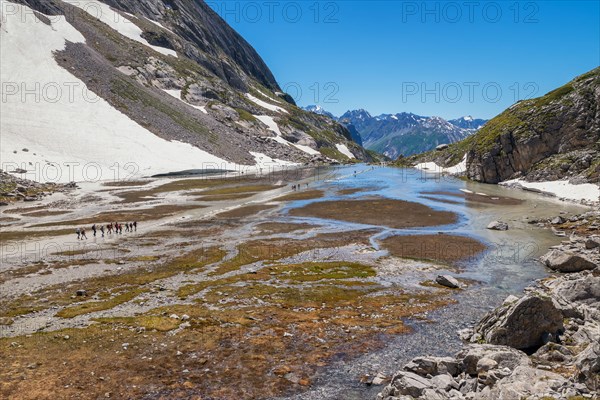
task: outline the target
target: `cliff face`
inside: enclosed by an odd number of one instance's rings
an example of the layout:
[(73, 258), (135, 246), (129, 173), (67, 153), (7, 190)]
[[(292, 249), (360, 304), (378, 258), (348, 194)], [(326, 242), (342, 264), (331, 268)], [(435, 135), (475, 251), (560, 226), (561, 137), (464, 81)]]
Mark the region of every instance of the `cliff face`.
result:
[(486, 183), (497, 183), (508, 179), (520, 177), (535, 181), (544, 180), (570, 179), (579, 182), (598, 182), (600, 163), (600, 67), (577, 78), (565, 85), (539, 98), (519, 102), (514, 105), (490, 121), (473, 137), (460, 144), (460, 147), (467, 150), (467, 174), (469, 178)]
[(600, 183), (600, 68), (596, 68), (561, 87), (541, 97), (518, 102), (488, 122), (475, 134), (442, 150), (425, 153), (398, 161), (405, 165), (432, 161), (443, 167), (456, 166), (467, 155), (467, 177), (480, 182), (489, 183), (496, 183), (511, 179), (522, 178), (528, 181), (543, 181), (568, 180), (572, 183)]

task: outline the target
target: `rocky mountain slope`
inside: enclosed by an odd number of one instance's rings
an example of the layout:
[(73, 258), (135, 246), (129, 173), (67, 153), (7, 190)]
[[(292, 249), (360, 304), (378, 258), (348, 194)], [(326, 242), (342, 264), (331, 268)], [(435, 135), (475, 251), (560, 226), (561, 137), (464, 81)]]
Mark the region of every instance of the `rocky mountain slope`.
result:
[(406, 161), (412, 162), (435, 161), (438, 165), (449, 166), (457, 163), (466, 155), (467, 170), (466, 175), (470, 178), (481, 182), (495, 183), (518, 178), (528, 181), (548, 181), (567, 180), (574, 184), (589, 182), (597, 184), (600, 180), (600, 67), (577, 77), (569, 83), (538, 98), (518, 102), (490, 121), (476, 134), (442, 151), (427, 153)]
[[(351, 134), (345, 127), (329, 118), (300, 110), (288, 95), (282, 93), (273, 75), (255, 50), (203, 1), (164, 0), (106, 0), (102, 2), (91, 0), (16, 0), (12, 2), (2, 0), (2, 81), (10, 86), (2, 111), (2, 159), (9, 172), (18, 168), (31, 169), (39, 165), (53, 165), (58, 168), (66, 163), (95, 164), (105, 179), (112, 176), (111, 166), (116, 162), (121, 164), (116, 168), (122, 175), (132, 173), (121, 165), (129, 163), (141, 175), (178, 170), (207, 168), (244, 169), (333, 160), (346, 162), (351, 158), (370, 160), (368, 153), (351, 140)], [(85, 179), (84, 172), (80, 171), (68, 180)], [(37, 95), (23, 95), (31, 87)]]
[[(410, 113), (384, 114), (377, 116), (373, 116), (364, 109), (348, 111), (336, 120), (343, 124), (351, 131), (355, 129), (359, 134), (365, 147), (393, 159), (403, 156), (407, 156), (424, 152), (431, 150), (442, 144), (449, 144), (462, 140), (477, 131), (487, 121), (470, 117), (465, 117), (449, 121), (439, 117), (424, 117)], [(310, 106), (307, 110), (323, 115), (333, 116), (321, 108)]]

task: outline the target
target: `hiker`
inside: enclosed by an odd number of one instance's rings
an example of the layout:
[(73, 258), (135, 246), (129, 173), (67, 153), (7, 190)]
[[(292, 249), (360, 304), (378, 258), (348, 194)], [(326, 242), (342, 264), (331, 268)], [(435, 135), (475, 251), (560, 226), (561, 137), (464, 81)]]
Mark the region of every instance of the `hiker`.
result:
[(91, 228), (93, 232), (93, 236), (96, 237), (97, 229), (96, 230), (96, 226), (94, 223)]
[(117, 225), (119, 226), (119, 234), (122, 234), (123, 232), (123, 228), (122, 224)]
[(107, 224), (107, 232), (110, 234), (112, 234), (112, 228), (113, 230), (112, 223), (109, 224)]
[(129, 224), (130, 230), (130, 232), (133, 232), (134, 230), (133, 225), (134, 224), (130, 222)]
[(135, 231), (137, 231), (137, 221), (134, 221), (133, 224)]
[(81, 234), (80, 228), (76, 228), (77, 240), (80, 240)]
[(86, 241), (88, 239), (86, 235), (85, 228), (81, 228), (81, 239), (82, 241), (85, 237)]
[(125, 223), (125, 231), (128, 232), (129, 232), (129, 224), (127, 223)]
[(101, 237), (104, 237), (104, 231), (105, 233), (104, 226), (105, 225), (101, 225), (100, 228), (101, 233)]

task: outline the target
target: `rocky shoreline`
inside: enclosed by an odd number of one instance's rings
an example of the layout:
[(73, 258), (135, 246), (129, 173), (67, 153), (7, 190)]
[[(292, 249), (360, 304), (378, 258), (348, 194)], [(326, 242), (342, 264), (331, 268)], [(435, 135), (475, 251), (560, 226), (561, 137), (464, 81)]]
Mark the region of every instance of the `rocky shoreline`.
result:
[[(0, 206), (6, 206), (19, 201), (32, 202), (41, 200), (45, 197), (57, 192), (67, 192), (77, 188), (76, 182), (72, 182), (67, 184), (47, 183), (40, 183), (28, 179), (20, 178), (4, 171), (0, 169)], [(18, 169), (14, 173), (24, 174), (28, 171)]]
[(553, 248), (539, 260), (559, 274), (536, 282), (525, 290), (523, 297), (510, 296), (497, 308), (485, 316), (476, 326), (458, 332), (464, 343), (463, 348), (453, 357), (439, 357), (423, 356), (415, 358), (394, 375), (391, 381), (377, 397), (378, 400), (402, 400), (417, 399), (438, 400), (449, 399), (522, 400), (563, 399), (567, 400), (600, 399), (600, 237), (597, 233), (596, 221), (600, 220), (600, 211), (591, 211), (568, 221), (558, 217), (547, 222), (563, 229), (570, 235), (570, 239)]

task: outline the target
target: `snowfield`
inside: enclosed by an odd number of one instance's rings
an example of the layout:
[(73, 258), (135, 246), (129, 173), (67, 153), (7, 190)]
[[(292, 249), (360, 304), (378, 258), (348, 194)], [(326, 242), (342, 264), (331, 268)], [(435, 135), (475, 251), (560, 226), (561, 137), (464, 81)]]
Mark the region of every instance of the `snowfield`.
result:
[[(88, 91), (84, 83), (55, 62), (52, 52), (64, 49), (66, 40), (76, 43), (84, 43), (84, 37), (63, 18), (51, 17), (52, 27), (40, 22), (26, 6), (14, 5), (19, 12), (2, 15), (4, 21), (0, 37), (2, 56), (0, 63), (0, 79), (11, 90), (3, 92), (0, 125), (0, 157), (3, 169), (10, 171), (20, 168), (32, 171), (24, 177), (40, 181), (66, 182), (71, 181), (124, 179), (134, 176), (144, 176), (179, 170), (209, 168), (235, 169), (236, 165), (225, 161), (191, 145), (162, 139), (133, 121), (106, 102)], [(40, 87), (39, 95), (25, 95), (22, 90)]]
[(355, 157), (354, 155), (348, 148), (345, 144), (339, 143), (341, 144), (336, 144), (336, 147), (338, 151), (350, 159), (355, 159)]
[(277, 112), (288, 113), (288, 111), (283, 108), (266, 102), (248, 93), (245, 93), (246, 97), (253, 102), (261, 107), (271, 111)]
[[(85, 11), (92, 16), (98, 19), (122, 35), (137, 42), (149, 47), (162, 54), (177, 57), (177, 53), (173, 50), (162, 47), (152, 45), (145, 40), (142, 36), (143, 31), (136, 25), (122, 15), (113, 10), (111, 7), (97, 0), (64, 0), (64, 1)], [(162, 25), (154, 21), (150, 21), (165, 29)]]
[(538, 190), (556, 195), (557, 197), (577, 201), (586, 200), (584, 201), (599, 202), (600, 200), (600, 186), (596, 184), (572, 184), (565, 180), (541, 182), (528, 182), (521, 179), (515, 179), (500, 183), (500, 185), (509, 186), (520, 186), (525, 188)]

